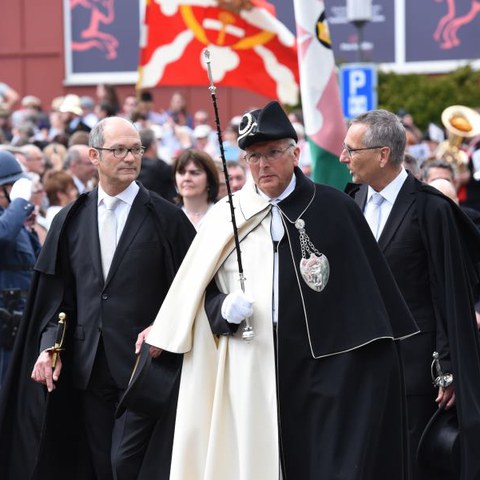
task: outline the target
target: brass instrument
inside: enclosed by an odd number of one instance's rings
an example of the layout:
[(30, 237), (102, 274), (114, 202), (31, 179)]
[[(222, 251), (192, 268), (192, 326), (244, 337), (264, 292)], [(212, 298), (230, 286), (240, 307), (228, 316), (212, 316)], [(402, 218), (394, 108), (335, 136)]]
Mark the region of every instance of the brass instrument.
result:
[(435, 155), (437, 159), (442, 159), (452, 164), (458, 174), (466, 171), (468, 167), (468, 155), (461, 147), (464, 139), (471, 138), (480, 134), (480, 113), (468, 107), (460, 105), (454, 105), (446, 108), (442, 113), (441, 118), (442, 123), (447, 131), (447, 140), (439, 144), (436, 150)]

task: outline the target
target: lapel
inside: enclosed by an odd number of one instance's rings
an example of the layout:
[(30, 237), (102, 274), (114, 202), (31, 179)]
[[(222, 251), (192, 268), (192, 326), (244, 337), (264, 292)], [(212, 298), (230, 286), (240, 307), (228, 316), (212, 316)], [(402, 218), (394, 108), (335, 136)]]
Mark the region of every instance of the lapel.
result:
[(86, 236), (86, 246), (91, 258), (91, 262), (98, 278), (103, 279), (100, 244), (98, 226), (98, 210), (97, 206), (98, 200), (98, 190), (96, 189), (90, 194), (89, 194), (85, 203), (85, 214), (86, 216), (85, 221), (86, 227), (84, 231)]
[(415, 200), (415, 178), (409, 173), (396, 199), (386, 223), (378, 242), (381, 250), (384, 252), (386, 248), (392, 240), (393, 236), (401, 224), (410, 208), (411, 208)]
[(363, 213), (366, 202), (368, 190), (368, 186), (365, 184), (354, 184), (350, 183), (345, 190), (347, 194), (353, 197), (356, 203), (359, 207)]
[[(107, 278), (106, 277), (105, 286), (106, 286), (115, 274), (122, 260), (139, 229), (143, 223), (148, 213), (146, 206), (150, 199), (150, 196), (145, 188), (140, 185), (140, 189), (132, 205), (124, 228), (118, 243)], [(99, 264), (101, 266), (101, 260)]]

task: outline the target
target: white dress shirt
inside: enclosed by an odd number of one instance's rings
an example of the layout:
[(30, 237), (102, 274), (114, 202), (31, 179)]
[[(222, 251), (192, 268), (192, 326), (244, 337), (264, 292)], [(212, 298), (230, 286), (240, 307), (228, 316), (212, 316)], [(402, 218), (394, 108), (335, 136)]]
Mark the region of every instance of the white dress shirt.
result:
[[(280, 241), (284, 234), (284, 229), (280, 213), (276, 214), (275, 215), (274, 208), (276, 208), (277, 203), (289, 196), (294, 191), (296, 184), (296, 178), (294, 174), (289, 184), (286, 188), (278, 197), (272, 198), (268, 196), (257, 187), (257, 191), (259, 195), (273, 205), (272, 210), (272, 224), (271, 228), (272, 238), (276, 245)], [(275, 325), (278, 321), (278, 288), (279, 280), (278, 276), (279, 272), (279, 264), (278, 251), (275, 245), (274, 254), (273, 283), (272, 314), (272, 320)]]
[[(378, 238), (379, 238), (387, 221), (397, 197), (408, 175), (403, 166), (400, 172), (395, 179), (379, 192), (383, 196), (384, 200), (380, 206), (380, 223), (378, 227)], [(368, 186), (367, 199), (365, 205), (367, 205), (375, 191), (371, 186)]]
[[(134, 200), (139, 190), (139, 186), (133, 181), (125, 190), (114, 196), (121, 201), (119, 201), (114, 210), (117, 220), (117, 225), (116, 240), (117, 246), (127, 220), (127, 218)], [(106, 209), (104, 205), (103, 200), (107, 195), (99, 184), (98, 189), (98, 215), (99, 231), (100, 229), (100, 219)]]

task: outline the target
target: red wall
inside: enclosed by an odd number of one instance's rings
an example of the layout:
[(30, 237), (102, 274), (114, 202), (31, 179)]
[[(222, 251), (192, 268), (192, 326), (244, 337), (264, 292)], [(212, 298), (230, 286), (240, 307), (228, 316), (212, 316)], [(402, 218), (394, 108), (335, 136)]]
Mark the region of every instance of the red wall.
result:
[[(87, 87), (63, 86), (65, 75), (63, 19), (63, 0), (2, 0), (0, 20), (0, 81), (5, 82), (17, 91), (21, 96), (34, 95), (42, 99), (44, 110), (49, 110), (51, 101), (55, 97), (69, 93), (95, 96), (95, 86)], [(251, 107), (261, 106), (271, 99), (240, 89), (217, 87), (217, 98), (220, 117), (222, 125), (234, 115), (239, 115)], [(200, 108), (212, 110), (211, 96), (207, 87), (187, 87), (180, 89), (176, 87), (164, 87), (152, 90), (156, 109), (167, 108), (172, 92), (179, 90), (185, 94), (191, 112)], [(128, 94), (134, 94), (134, 85), (119, 85), (118, 90), (121, 100)]]

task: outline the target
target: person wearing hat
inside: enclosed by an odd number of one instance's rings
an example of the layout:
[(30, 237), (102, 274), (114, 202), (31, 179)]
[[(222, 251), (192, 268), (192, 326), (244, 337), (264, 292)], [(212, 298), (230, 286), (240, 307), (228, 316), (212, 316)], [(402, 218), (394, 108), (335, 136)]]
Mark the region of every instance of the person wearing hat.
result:
[(40, 244), (35, 231), (26, 228), (25, 223), (34, 211), (34, 205), (30, 201), (32, 194), (32, 182), (23, 171), (20, 165), (13, 155), (6, 150), (0, 150), (0, 315), (0, 389), (3, 383), (20, 318), (24, 308), (25, 300), (31, 282), (32, 270), (40, 250)]
[(59, 107), (59, 112), (63, 113), (63, 121), (66, 127), (66, 132), (70, 135), (77, 131), (83, 131), (90, 132), (92, 127), (84, 122), (83, 119), (84, 112), (81, 105), (81, 100), (79, 96), (75, 94), (67, 94)]
[(417, 329), (358, 207), (342, 191), (312, 182), (298, 169), (299, 151), (296, 132), (278, 101), (244, 114), (240, 124), (238, 142), (251, 169), (251, 180), (232, 198), (241, 253), (245, 291), (242, 291), (228, 198), (219, 201), (211, 210), (182, 264), (146, 340), (162, 358), (162, 350), (184, 354), (178, 402), (170, 479), (247, 480), (303, 479), (398, 480), (406, 478), (404, 442), (404, 402), (400, 364), (394, 340), (415, 334)]

